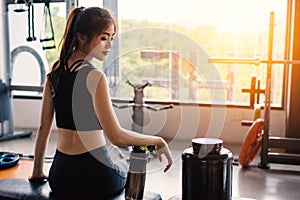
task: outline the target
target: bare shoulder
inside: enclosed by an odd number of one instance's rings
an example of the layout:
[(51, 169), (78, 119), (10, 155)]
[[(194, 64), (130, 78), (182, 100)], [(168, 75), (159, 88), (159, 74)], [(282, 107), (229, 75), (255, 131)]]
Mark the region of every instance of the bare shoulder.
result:
[(97, 69), (94, 69), (93, 71), (92, 69), (88, 75), (88, 79), (89, 79), (96, 80), (94, 79), (98, 80), (96, 79), (100, 80), (102, 78), (104, 78), (105, 80), (106, 76), (105, 73)]
[(87, 80), (87, 88), (88, 88), (90, 92), (94, 92), (99, 85), (104, 85), (100, 83), (106, 82), (106, 77), (105, 73), (96, 69), (93, 70), (92, 69), (88, 75)]

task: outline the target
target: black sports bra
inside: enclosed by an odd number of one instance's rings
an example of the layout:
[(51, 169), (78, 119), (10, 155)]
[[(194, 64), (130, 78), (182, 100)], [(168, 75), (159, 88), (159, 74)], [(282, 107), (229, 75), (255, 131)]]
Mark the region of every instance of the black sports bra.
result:
[[(93, 104), (92, 97), (87, 88), (86, 83), (86, 78), (90, 71), (96, 68), (90, 63), (86, 61), (82, 60), (77, 60), (70, 68), (70, 70), (61, 69), (60, 75), (58, 77), (59, 79), (57, 83), (56, 89), (56, 93), (54, 97), (54, 103), (56, 120), (56, 124), (58, 128), (62, 128), (81, 131), (101, 130), (102, 128), (99, 122), (95, 112)], [(81, 65), (83, 67), (78, 69)]]

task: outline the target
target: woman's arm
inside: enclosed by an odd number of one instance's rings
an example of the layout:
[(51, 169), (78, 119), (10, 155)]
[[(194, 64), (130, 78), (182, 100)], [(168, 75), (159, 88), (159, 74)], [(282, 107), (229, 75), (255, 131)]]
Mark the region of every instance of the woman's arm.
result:
[(94, 70), (89, 74), (88, 79), (87, 86), (94, 98), (94, 105), (96, 112), (98, 118), (104, 131), (108, 138), (114, 145), (121, 146), (142, 146), (155, 145), (161, 162), (161, 155), (164, 154), (168, 160), (168, 164), (165, 171), (173, 164), (171, 153), (167, 144), (163, 138), (156, 136), (145, 135), (125, 129), (121, 127), (115, 114), (113, 110), (106, 77), (105, 74), (96, 70)]
[(52, 96), (48, 80), (47, 78), (44, 87), (44, 89), (42, 101), (41, 116), (40, 121), (40, 125), (38, 129), (36, 139), (34, 153), (34, 163), (32, 175), (29, 178), (30, 181), (39, 181), (47, 178), (47, 177), (44, 173), (43, 169), (44, 167), (44, 163), (45, 151), (47, 147), (50, 133), (53, 121), (54, 115), (54, 108)]

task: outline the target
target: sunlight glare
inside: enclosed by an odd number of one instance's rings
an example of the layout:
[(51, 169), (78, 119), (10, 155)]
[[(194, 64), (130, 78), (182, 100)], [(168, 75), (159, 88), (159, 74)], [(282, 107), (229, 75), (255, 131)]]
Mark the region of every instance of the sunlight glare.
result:
[(208, 1), (200, 0), (166, 0), (162, 1), (158, 0), (128, 0), (124, 1), (119, 1), (119, 17), (122, 19), (130, 19), (140, 21), (146, 20), (152, 22), (170, 23), (184, 25), (189, 28), (190, 27), (205, 25), (213, 26), (217, 28), (221, 31), (226, 31), (234, 34), (238, 34), (242, 32), (255, 32), (259, 29), (260, 31), (268, 22), (269, 14), (272, 9), (282, 5), (273, 1), (267, 0), (254, 0), (250, 1), (246, 0), (212, 0)]

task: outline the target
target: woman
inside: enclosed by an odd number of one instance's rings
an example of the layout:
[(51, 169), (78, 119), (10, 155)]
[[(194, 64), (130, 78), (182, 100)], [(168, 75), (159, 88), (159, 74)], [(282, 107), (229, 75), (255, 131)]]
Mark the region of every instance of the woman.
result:
[[(34, 155), (34, 165), (32, 174), (29, 178), (30, 181), (39, 181), (47, 179), (54, 195), (70, 199), (107, 199), (121, 192), (125, 186), (127, 172), (111, 160), (107, 152), (105, 136), (116, 146), (130, 146), (155, 145), (160, 162), (164, 153), (168, 161), (164, 171), (168, 170), (172, 164), (172, 157), (167, 144), (161, 137), (144, 135), (121, 128), (114, 114), (109, 93), (109, 88), (105, 74), (94, 67), (90, 62), (95, 58), (102, 61), (106, 58), (112, 46), (112, 41), (116, 31), (116, 24), (108, 10), (98, 7), (82, 8), (74, 8), (68, 18), (63, 38), (59, 60), (54, 64), (52, 70), (47, 76), (44, 88), (40, 126), (37, 133)], [(54, 114), (58, 130), (57, 149), (49, 173), (49, 178), (43, 171), (43, 167), (45, 152), (51, 130)]]

